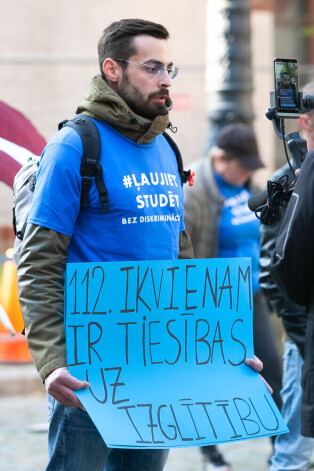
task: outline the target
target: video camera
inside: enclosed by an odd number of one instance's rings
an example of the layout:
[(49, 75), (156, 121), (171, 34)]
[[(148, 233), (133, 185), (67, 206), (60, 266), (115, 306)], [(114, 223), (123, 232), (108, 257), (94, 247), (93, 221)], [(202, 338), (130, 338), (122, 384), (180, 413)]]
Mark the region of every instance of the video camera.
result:
[[(266, 111), (266, 117), (273, 122), (273, 126), (276, 134), (283, 141), (286, 158), (289, 165), (294, 174), (295, 170), (301, 167), (307, 153), (307, 142), (300, 136), (299, 132), (293, 132), (289, 134), (285, 134), (284, 118), (297, 118), (302, 114), (310, 111), (314, 109), (314, 96), (308, 95), (304, 98), (298, 87), (298, 68), (296, 59), (290, 59), (274, 58), (274, 74), (275, 90), (270, 92), (270, 107)], [(287, 175), (283, 175), (276, 179), (271, 179), (267, 181), (267, 185), (265, 189), (251, 197), (248, 201), (248, 207), (260, 220), (263, 225), (275, 225), (281, 220), (281, 206), (285, 206), (288, 203), (294, 188), (296, 177), (291, 184)], [(292, 164), (288, 156), (287, 145), (292, 159)]]

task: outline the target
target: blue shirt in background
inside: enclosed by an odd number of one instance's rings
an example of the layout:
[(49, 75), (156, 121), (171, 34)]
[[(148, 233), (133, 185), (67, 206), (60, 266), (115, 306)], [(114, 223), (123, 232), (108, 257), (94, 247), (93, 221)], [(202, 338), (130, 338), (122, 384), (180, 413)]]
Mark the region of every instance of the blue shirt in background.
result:
[(219, 238), (218, 257), (224, 258), (235, 257), (251, 257), (252, 261), (252, 284), (254, 293), (259, 290), (259, 260), (260, 250), (259, 227), (259, 221), (253, 212), (248, 209), (247, 202), (252, 193), (247, 187), (232, 185), (224, 181), (221, 176), (215, 174), (215, 178), (220, 192), (225, 198), (219, 228)]

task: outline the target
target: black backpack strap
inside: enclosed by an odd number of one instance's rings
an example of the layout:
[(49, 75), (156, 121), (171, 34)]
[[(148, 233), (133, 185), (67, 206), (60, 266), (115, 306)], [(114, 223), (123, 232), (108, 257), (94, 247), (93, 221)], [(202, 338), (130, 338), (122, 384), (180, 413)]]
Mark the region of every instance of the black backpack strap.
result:
[(95, 123), (87, 115), (81, 114), (70, 120), (65, 120), (60, 123), (58, 127), (59, 131), (64, 126), (69, 126), (75, 130), (81, 137), (83, 148), (83, 153), (80, 170), (82, 178), (81, 207), (88, 207), (89, 191), (94, 177), (99, 195), (102, 213), (109, 213), (109, 202), (107, 189), (103, 177), (103, 170), (100, 163), (101, 145), (99, 132)]
[(177, 145), (174, 140), (170, 137), (170, 135), (163, 131), (163, 135), (173, 150), (175, 154), (177, 162), (179, 174), (180, 174), (182, 184), (186, 183), (189, 179), (191, 171), (190, 170), (186, 171), (184, 170), (182, 157), (179, 149)]

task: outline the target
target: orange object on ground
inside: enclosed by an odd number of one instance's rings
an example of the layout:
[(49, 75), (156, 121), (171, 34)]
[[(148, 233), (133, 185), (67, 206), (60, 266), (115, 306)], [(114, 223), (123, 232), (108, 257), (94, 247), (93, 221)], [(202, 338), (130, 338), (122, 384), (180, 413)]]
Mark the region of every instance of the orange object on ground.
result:
[(0, 363), (30, 363), (32, 360), (27, 345), (26, 337), (20, 333), (24, 329), (24, 324), (22, 316), (18, 297), (17, 278), (16, 268), (14, 262), (10, 260), (3, 263), (0, 291), (0, 303), (4, 309), (16, 332), (16, 333), (13, 337), (0, 321)]
[[(4, 262), (3, 266), (0, 289), (0, 303), (3, 307), (7, 314), (16, 332), (22, 332), (24, 325), (19, 302), (18, 296), (17, 277), (16, 268), (14, 262), (10, 260)], [(7, 331), (0, 322), (0, 333), (6, 333)]]
[(18, 333), (13, 336), (8, 333), (0, 334), (0, 363), (31, 363), (32, 359), (28, 349), (26, 339), (24, 335)]

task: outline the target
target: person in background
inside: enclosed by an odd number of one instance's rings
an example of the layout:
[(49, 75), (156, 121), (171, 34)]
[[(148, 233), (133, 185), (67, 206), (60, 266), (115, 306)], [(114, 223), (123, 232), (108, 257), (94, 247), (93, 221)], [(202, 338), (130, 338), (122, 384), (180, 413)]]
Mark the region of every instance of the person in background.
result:
[[(273, 310), (282, 320), (285, 333), (283, 364), (283, 374), (281, 395), (282, 399), (282, 414), (290, 432), (277, 436), (274, 445), (274, 454), (271, 460), (270, 471), (307, 471), (310, 466), (310, 459), (313, 452), (314, 438), (305, 437), (301, 435), (301, 402), (302, 398), (301, 373), (304, 361), (304, 353), (305, 335), (308, 317), (307, 308), (290, 301), (288, 297), (280, 291), (270, 272), (270, 265), (272, 253), (275, 248), (275, 240), (281, 226), (282, 220), (274, 226), (261, 225), (260, 229), (261, 237), (261, 255), (260, 262), (261, 266), (260, 279), (261, 286)], [(301, 115), (298, 121), (302, 131), (302, 136), (307, 142), (308, 151), (314, 149), (314, 110)], [(275, 172), (271, 179), (277, 179), (283, 175), (288, 175), (288, 185), (295, 181), (295, 172), (286, 164)], [(303, 96), (314, 95), (314, 80), (303, 87)], [(283, 219), (285, 208), (281, 207)]]
[[(239, 257), (252, 257), (252, 278), (254, 298), (253, 326), (254, 346), (254, 353), (264, 362), (263, 376), (273, 389), (273, 397), (279, 409), (281, 408), (280, 390), (281, 386), (281, 361), (271, 324), (268, 306), (259, 284), (259, 258), (260, 254), (259, 229), (259, 221), (247, 206), (247, 201), (253, 193), (251, 179), (254, 171), (264, 166), (259, 156), (255, 135), (251, 129), (242, 124), (229, 124), (222, 128), (217, 137), (216, 144), (209, 152), (209, 157), (198, 160), (191, 165), (191, 170), (195, 172), (195, 182), (193, 187), (184, 189), (185, 226), (191, 238), (196, 258)], [(229, 471), (231, 467), (226, 461), (223, 456), (215, 446), (205, 446), (201, 448), (204, 464), (204, 470), (218, 469), (222, 471)]]

